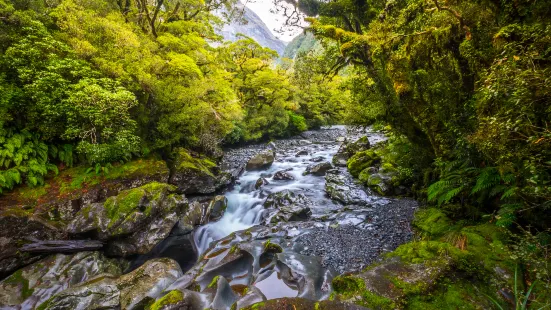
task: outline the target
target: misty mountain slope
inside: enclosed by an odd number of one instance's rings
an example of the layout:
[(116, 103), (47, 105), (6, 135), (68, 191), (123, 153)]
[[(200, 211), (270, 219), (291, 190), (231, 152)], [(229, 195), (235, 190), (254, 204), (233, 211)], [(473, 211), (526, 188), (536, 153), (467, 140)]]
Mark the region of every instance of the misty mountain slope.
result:
[[(232, 23), (224, 25), (220, 32), (223, 36), (225, 40), (234, 41), (238, 39), (237, 34), (241, 33), (254, 39), (261, 45), (272, 49), (278, 52), (279, 55), (283, 55), (286, 47), (286, 43), (278, 39), (273, 35), (265, 23), (261, 20), (259, 16), (246, 6), (243, 11), (243, 18), (246, 22), (240, 21), (233, 21)], [(244, 5), (238, 4), (242, 7)]]

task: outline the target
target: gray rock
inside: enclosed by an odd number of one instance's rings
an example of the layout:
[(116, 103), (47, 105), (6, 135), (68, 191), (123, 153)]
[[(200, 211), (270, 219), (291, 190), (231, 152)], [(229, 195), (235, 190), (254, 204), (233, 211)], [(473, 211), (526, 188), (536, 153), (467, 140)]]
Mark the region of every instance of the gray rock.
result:
[(325, 157), (321, 156), (316, 156), (318, 157), (314, 157), (309, 160), (312, 162), (321, 162), (325, 160)]
[(341, 174), (338, 170), (334, 169), (335, 170), (328, 170), (325, 177), (326, 182), (325, 186), (325, 190), (328, 196), (337, 201), (345, 205), (367, 205), (368, 198), (366, 193), (362, 187), (354, 183), (348, 176)]
[(265, 169), (271, 166), (273, 163), (275, 159), (275, 155), (274, 151), (270, 150), (266, 150), (254, 156), (248, 161), (246, 166), (246, 170), (250, 171), (255, 170), (260, 170)]
[(263, 186), (266, 185), (270, 184), (269, 183), (264, 177), (262, 177), (258, 179), (255, 184), (255, 189), (257, 190)]
[(300, 150), (302, 151), (298, 151), (295, 155), (296, 157), (305, 156), (309, 154), (307, 150)]
[(287, 171), (283, 170), (275, 173), (273, 177), (274, 180), (294, 180), (295, 178), (290, 174)]
[(341, 146), (337, 153), (334, 156), (332, 160), (333, 165), (340, 167), (346, 167), (348, 159), (356, 153), (367, 150), (371, 147), (369, 140), (367, 136), (364, 136), (354, 142), (348, 143), (345, 141)]
[(331, 164), (327, 162), (317, 164), (308, 166), (305, 171), (304, 174), (311, 174), (317, 176), (321, 176), (325, 175), (327, 171), (333, 168)]
[(0, 305), (26, 308), (28, 309), (36, 307), (54, 295), (66, 289), (88, 280), (100, 274), (104, 273), (114, 275), (119, 275), (122, 271), (119, 262), (113, 259), (108, 259), (98, 252), (82, 252), (72, 255), (67, 255), (59, 254), (51, 256), (17, 271), (7, 278), (0, 282)]
[(284, 190), (269, 195), (264, 203), (264, 207), (268, 210), (268, 214), (264, 216), (264, 223), (272, 222), (271, 223), (307, 220), (311, 214), (310, 205), (311, 207), (311, 201), (305, 196), (301, 194), (296, 194), (288, 190)]

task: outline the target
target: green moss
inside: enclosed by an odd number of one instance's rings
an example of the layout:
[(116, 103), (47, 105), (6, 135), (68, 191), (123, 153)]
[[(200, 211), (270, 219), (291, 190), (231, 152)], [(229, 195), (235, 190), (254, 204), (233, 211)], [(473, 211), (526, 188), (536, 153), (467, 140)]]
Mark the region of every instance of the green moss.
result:
[(169, 292), (169, 293), (157, 300), (151, 305), (146, 309), (151, 310), (159, 310), (168, 305), (173, 305), (183, 300), (184, 297), (182, 292), (178, 290), (173, 290)]
[(361, 294), (362, 300), (362, 305), (369, 308), (374, 309), (380, 309), (389, 310), (396, 309), (397, 307), (396, 303), (390, 299), (373, 293), (367, 290), (366, 290)]
[(354, 154), (347, 162), (347, 166), (349, 171), (354, 177), (358, 177), (361, 172), (365, 169), (372, 166), (377, 165), (380, 160), (380, 158), (374, 150), (367, 150)]
[[(139, 204), (143, 197), (148, 197), (149, 202), (158, 200), (167, 192), (177, 190), (174, 186), (168, 184), (153, 182), (140, 187), (123, 191), (116, 196), (108, 198), (104, 204), (107, 216), (111, 221), (110, 225), (112, 225), (120, 219), (125, 217), (134, 212), (139, 206)], [(143, 211), (148, 215), (148, 211), (147, 209)], [(149, 211), (150, 214), (151, 209)]]
[(278, 253), (282, 253), (283, 251), (283, 250), (280, 245), (273, 243), (269, 240), (267, 240), (264, 244), (264, 245), (265, 252)]
[(215, 276), (212, 280), (207, 287), (208, 288), (215, 288), (217, 285), (218, 281), (220, 277), (221, 276)]
[(446, 259), (453, 257), (462, 257), (462, 251), (453, 246), (448, 243), (436, 241), (420, 241), (418, 242), (412, 242), (401, 245), (395, 251), (388, 254), (389, 257), (398, 256), (406, 263), (421, 264), (419, 263), (431, 264), (438, 263), (439, 260)]
[(176, 150), (174, 166), (177, 171), (183, 171), (188, 169), (197, 170), (209, 175), (214, 176), (211, 170), (213, 168), (217, 165), (211, 160), (207, 158), (196, 158), (192, 157), (186, 149), (180, 148)]
[(21, 294), (20, 298), (23, 300), (27, 299), (29, 297), (33, 294), (34, 290), (29, 287), (29, 281), (23, 275), (23, 270), (21, 269), (19, 270), (18, 270), (9, 277), (3, 281), (8, 284), (19, 286)]
[(371, 169), (367, 168), (363, 170), (362, 171), (359, 175), (359, 177), (358, 177), (361, 182), (366, 185), (368, 184), (368, 182), (370, 175), (371, 175), (369, 171)]
[(359, 278), (349, 275), (344, 275), (335, 277), (332, 282), (335, 292), (344, 296), (348, 297), (360, 291), (365, 290), (365, 283), (363, 279)]
[(449, 279), (445, 279), (431, 294), (419, 295), (412, 295), (407, 299), (405, 309), (418, 310), (462, 309), (489, 309), (495, 307), (487, 296), (493, 296), (495, 290), (479, 282), (475, 284), (468, 280), (453, 281)]
[(413, 225), (421, 231), (431, 236), (440, 236), (447, 231), (453, 226), (451, 222), (447, 216), (441, 210), (434, 208), (429, 208), (427, 209), (423, 209), (416, 212), (414, 222), (413, 220)]

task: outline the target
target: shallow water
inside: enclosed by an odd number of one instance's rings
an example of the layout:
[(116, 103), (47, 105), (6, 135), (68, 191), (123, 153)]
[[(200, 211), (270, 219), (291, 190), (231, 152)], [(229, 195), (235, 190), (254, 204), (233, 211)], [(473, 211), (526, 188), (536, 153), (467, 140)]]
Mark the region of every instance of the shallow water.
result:
[[(218, 240), (236, 231), (243, 230), (258, 224), (262, 221), (265, 209), (262, 205), (269, 194), (288, 189), (296, 194), (305, 194), (312, 202), (311, 210), (313, 216), (319, 216), (340, 208), (337, 204), (327, 197), (325, 193), (325, 176), (303, 175), (309, 165), (325, 162), (331, 163), (332, 158), (337, 152), (341, 143), (334, 139), (330, 141), (314, 141), (294, 139), (295, 140), (284, 140), (276, 142), (276, 159), (272, 166), (264, 170), (258, 171), (247, 171), (239, 177), (238, 184), (230, 191), (225, 194), (228, 200), (228, 207), (223, 217), (218, 221), (199, 228), (194, 234), (194, 240), (199, 254), (207, 250), (211, 242)], [(274, 180), (273, 176), (276, 172), (285, 170), (294, 177), (294, 180)], [(256, 182), (262, 176), (270, 183), (257, 190), (253, 189)], [(375, 143), (385, 138), (380, 135), (369, 133), (370, 142)], [(307, 151), (308, 155), (296, 156), (298, 151)], [(352, 140), (358, 136), (350, 133), (348, 138)], [(344, 135), (345, 133), (344, 127), (338, 127)], [(315, 158), (320, 158), (315, 162), (311, 160)], [(366, 197), (367, 201), (374, 197)]]

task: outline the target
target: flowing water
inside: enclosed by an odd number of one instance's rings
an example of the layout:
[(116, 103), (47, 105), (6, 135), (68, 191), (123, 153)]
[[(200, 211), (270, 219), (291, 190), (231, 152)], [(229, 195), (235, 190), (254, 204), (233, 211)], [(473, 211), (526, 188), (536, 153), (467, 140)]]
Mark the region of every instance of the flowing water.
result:
[[(313, 216), (320, 215), (340, 207), (325, 195), (325, 176), (303, 175), (309, 165), (325, 162), (331, 163), (332, 158), (337, 152), (341, 143), (334, 139), (327, 141), (322, 141), (313, 137), (313, 141), (296, 139), (276, 141), (276, 160), (268, 169), (257, 171), (246, 171), (239, 179), (235, 187), (224, 195), (228, 200), (228, 206), (224, 215), (219, 221), (201, 227), (194, 233), (194, 239), (199, 255), (208, 249), (210, 243), (220, 239), (236, 231), (243, 230), (260, 223), (263, 217), (264, 208), (262, 204), (269, 194), (288, 189), (296, 194), (304, 194), (313, 202), (311, 208)], [(279, 171), (285, 171), (294, 177), (294, 180), (274, 180), (273, 175)], [(263, 177), (270, 183), (256, 190), (254, 186), (258, 179)], [(333, 126), (330, 130), (338, 134), (346, 134), (344, 127)], [(385, 139), (380, 135), (370, 133), (370, 139), (372, 143)], [(307, 155), (296, 155), (300, 151), (307, 151)], [(350, 139), (354, 139), (356, 135), (348, 133)]]

